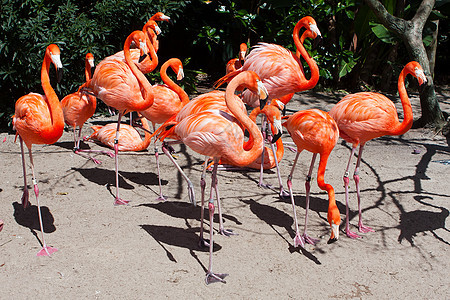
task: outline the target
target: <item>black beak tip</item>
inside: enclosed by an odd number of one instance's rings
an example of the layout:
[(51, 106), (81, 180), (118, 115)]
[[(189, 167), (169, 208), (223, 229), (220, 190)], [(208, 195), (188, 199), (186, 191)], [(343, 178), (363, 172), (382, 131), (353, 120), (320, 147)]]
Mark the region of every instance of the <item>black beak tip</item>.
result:
[(274, 143), (281, 137), (282, 133), (280, 132), (278, 132), (278, 133), (274, 135), (272, 141), (270, 142)]
[(336, 242), (338, 240), (335, 238), (330, 238), (327, 243), (327, 244), (331, 244)]
[(138, 62), (141, 63), (147, 56), (147, 54), (145, 54), (141, 56), (140, 57)]
[(260, 103), (259, 106), (261, 110), (264, 108), (267, 102), (267, 98), (265, 99), (260, 99)]

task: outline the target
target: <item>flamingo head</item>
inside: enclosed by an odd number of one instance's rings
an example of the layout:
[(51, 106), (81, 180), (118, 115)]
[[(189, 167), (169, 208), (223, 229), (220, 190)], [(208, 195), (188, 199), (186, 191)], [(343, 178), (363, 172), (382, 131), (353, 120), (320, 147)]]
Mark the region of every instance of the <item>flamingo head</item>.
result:
[(417, 78), (419, 85), (421, 85), (426, 82), (427, 82), (427, 79), (424, 73), (423, 69), (419, 63), (415, 61), (411, 61), (413, 62), (409, 62), (405, 67), (406, 68), (408, 73)]
[[(266, 109), (268, 108), (268, 113), (267, 115), (268, 119), (273, 125), (275, 129), (274, 135), (271, 142), (274, 143), (280, 138), (283, 132), (282, 128), (281, 117), (281, 113), (280, 109), (276, 106), (271, 104), (270, 106), (266, 106), (265, 110)], [(274, 101), (273, 99), (272, 102)]]
[(91, 68), (94, 68), (94, 57), (92, 53), (87, 53), (86, 56), (86, 60)]
[(328, 242), (329, 244), (332, 243), (336, 242), (339, 238), (339, 226), (341, 222), (340, 214), (336, 204), (328, 209), (328, 213), (327, 218), (329, 223), (331, 227), (331, 234), (330, 238)]
[(178, 58), (175, 58), (171, 59), (171, 67), (173, 71), (177, 74), (177, 79), (178, 81), (183, 79), (184, 77), (184, 72), (182, 63)]
[(150, 20), (159, 21), (165, 21), (170, 22), (170, 17), (166, 16), (165, 14), (161, 12), (158, 12), (154, 14), (150, 19)]
[(63, 69), (62, 63), (60, 57), (60, 51), (59, 47), (55, 44), (50, 44), (47, 48), (46, 53), (47, 51), (46, 56), (47, 54), (50, 56), (51, 60), (55, 67), (57, 75), (57, 79), (59, 83), (62, 77), (62, 67)]
[(143, 30), (145, 32), (149, 31), (147, 30), (151, 30), (153, 31), (158, 35), (162, 32), (160, 28), (154, 20), (151, 19), (144, 25)]
[(139, 45), (140, 53), (140, 55), (139, 62), (143, 61), (147, 55), (148, 50), (147, 49), (146, 38), (145, 33), (139, 30), (135, 30), (130, 36), (131, 36), (131, 43), (134, 43), (135, 45)]
[(241, 43), (240, 45), (239, 58), (240, 62), (241, 60), (241, 63), (242, 65), (245, 59), (245, 57), (247, 53), (248, 48), (246, 43)]
[(259, 96), (260, 100), (260, 105), (259, 105), (261, 110), (264, 108), (267, 102), (268, 94), (268, 92), (266, 88), (262, 82), (259, 78), (256, 80), (257, 86), (257, 92)]

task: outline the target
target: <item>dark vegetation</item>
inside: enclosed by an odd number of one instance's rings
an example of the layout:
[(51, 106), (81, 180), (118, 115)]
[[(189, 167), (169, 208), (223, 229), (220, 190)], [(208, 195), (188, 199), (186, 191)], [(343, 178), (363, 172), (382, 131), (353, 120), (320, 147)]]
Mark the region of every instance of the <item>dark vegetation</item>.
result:
[[(315, 90), (329, 90), (344, 89), (348, 91), (373, 90), (395, 92), (398, 73), (411, 58), (402, 40), (384, 27), (364, 1), (350, 0), (337, 1), (331, 0), (279, 0), (193, 1), (111, 0), (96, 1), (76, 0), (54, 1), (24, 0), (2, 0), (0, 11), (0, 126), (1, 130), (11, 130), (11, 117), (14, 112), (14, 103), (21, 96), (30, 92), (42, 92), (40, 85), (40, 69), (45, 48), (50, 43), (57, 43), (61, 49), (61, 58), (65, 68), (63, 79), (58, 85), (51, 71), (52, 84), (60, 98), (75, 91), (84, 80), (84, 57), (87, 52), (93, 53), (97, 63), (105, 57), (121, 50), (125, 39), (131, 31), (142, 28), (151, 15), (160, 10), (172, 18), (172, 23), (161, 23), (160, 48), (158, 53), (160, 64), (172, 57), (179, 57), (184, 63), (186, 77), (183, 81), (184, 88), (190, 93), (194, 91), (200, 74), (212, 82), (224, 74), (226, 61), (236, 56), (241, 41), (253, 45), (260, 41), (277, 43), (295, 52), (291, 32), (299, 18), (308, 15), (314, 17), (323, 36), (323, 43), (313, 50), (310, 41), (305, 41), (306, 48), (318, 63), (321, 77)], [(423, 29), (422, 40), (430, 56), (435, 57), (435, 64), (430, 60), (431, 73), (437, 86), (446, 86), (449, 81), (449, 29), (448, 20), (450, 5), (443, 1), (430, 1), (435, 5)], [(414, 16), (422, 1), (391, 1), (382, 1), (387, 11), (394, 16), (408, 20)], [(148, 76), (152, 84), (160, 79), (156, 71)]]

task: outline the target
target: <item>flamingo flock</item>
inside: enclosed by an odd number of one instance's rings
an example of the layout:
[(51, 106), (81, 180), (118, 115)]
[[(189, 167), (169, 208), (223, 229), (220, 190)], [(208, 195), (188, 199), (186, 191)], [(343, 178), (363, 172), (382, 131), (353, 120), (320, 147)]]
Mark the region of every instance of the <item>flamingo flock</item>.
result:
[[(216, 81), (215, 88), (227, 83), (225, 91), (217, 89), (190, 99), (188, 94), (166, 74), (170, 67), (180, 81), (184, 75), (182, 62), (177, 58), (170, 59), (162, 65), (160, 72), (163, 84), (151, 84), (145, 74), (154, 71), (159, 63), (157, 53), (159, 46), (157, 35), (161, 32), (156, 21), (169, 21), (169, 17), (159, 12), (150, 18), (141, 30), (132, 31), (124, 42), (123, 50), (101, 60), (92, 72), (95, 57), (89, 52), (85, 59), (86, 82), (75, 92), (59, 100), (50, 82), (50, 64), (54, 65), (59, 79), (62, 71), (61, 52), (57, 45), (51, 44), (46, 48), (41, 71), (41, 82), (44, 95), (33, 93), (23, 96), (16, 101), (13, 125), (20, 143), (24, 183), (21, 201), (24, 210), (30, 205), (29, 190), (27, 182), (24, 143), (28, 149), (33, 187), (38, 209), (42, 248), (36, 255), (49, 256), (58, 250), (47, 245), (44, 235), (36, 173), (31, 149), (33, 144), (54, 144), (63, 135), (64, 123), (73, 128), (74, 153), (97, 164), (102, 162), (86, 153), (100, 153), (115, 158), (115, 205), (126, 205), (130, 202), (120, 196), (118, 172), (119, 168), (119, 151), (146, 151), (153, 139), (160, 191), (157, 201), (169, 200), (162, 193), (158, 143), (162, 143), (162, 150), (182, 174), (188, 185), (190, 201), (196, 205), (193, 185), (171, 154), (171, 145), (182, 143), (205, 158), (200, 184), (201, 192), (199, 246), (209, 248), (209, 264), (205, 278), (206, 284), (225, 281), (226, 273), (213, 272), (214, 216), (217, 203), (219, 218), (219, 233), (228, 236), (235, 234), (223, 227), (217, 170), (229, 167), (260, 169), (259, 186), (263, 186), (263, 170), (277, 168), (280, 197), (290, 197), (294, 218), (295, 234), (292, 245), (304, 248), (307, 243), (314, 245), (320, 241), (307, 234), (311, 182), (316, 156), (320, 155), (317, 176), (318, 187), (328, 193), (327, 219), (331, 229), (330, 243), (339, 239), (341, 219), (333, 186), (325, 181), (326, 166), (339, 137), (352, 145), (350, 156), (344, 172), (344, 190), (346, 207), (344, 233), (352, 239), (361, 237), (349, 229), (349, 167), (359, 145), (359, 152), (353, 177), (355, 183), (359, 214), (358, 230), (362, 233), (375, 231), (362, 223), (359, 168), (364, 147), (369, 140), (386, 135), (402, 135), (411, 128), (413, 117), (405, 86), (405, 78), (410, 73), (421, 85), (427, 80), (418, 62), (409, 62), (399, 75), (398, 89), (403, 109), (403, 122), (399, 120), (397, 111), (391, 100), (379, 93), (358, 93), (345, 96), (328, 112), (313, 108), (282, 117), (283, 110), (295, 93), (314, 88), (319, 79), (319, 68), (302, 44), (306, 38), (322, 37), (315, 20), (310, 15), (300, 19), (292, 31), (296, 49), (294, 53), (279, 45), (259, 42), (247, 55), (247, 43), (240, 44), (239, 58), (228, 61), (225, 75)], [(94, 132), (83, 141), (93, 141), (111, 148), (115, 152), (86, 149), (80, 149), (81, 132), (84, 125), (95, 113), (98, 99), (118, 112), (117, 122), (91, 128)], [(303, 234), (299, 229), (292, 181), (296, 165), (303, 149), (313, 154), (309, 169), (302, 172), (306, 175), (305, 187), (306, 207)], [(289, 192), (284, 190), (280, 171), (284, 150), (282, 135), (284, 126), (296, 146), (296, 155), (286, 182)], [(205, 175), (210, 165), (212, 159), (211, 186), (209, 198), (205, 198)], [(204, 239), (204, 207), (206, 201), (209, 213), (209, 240)], [(138, 117), (130, 125), (121, 123), (123, 115), (136, 111)], [(310, 70), (310, 79), (306, 78), (301, 60), (305, 61)], [(258, 128), (256, 119), (259, 114), (264, 115), (263, 128)], [(272, 134), (266, 134), (265, 119)], [(254, 108), (248, 115), (246, 105)], [(137, 127), (143, 128), (144, 136), (138, 131)], [(0, 219), (0, 232), (4, 225)]]

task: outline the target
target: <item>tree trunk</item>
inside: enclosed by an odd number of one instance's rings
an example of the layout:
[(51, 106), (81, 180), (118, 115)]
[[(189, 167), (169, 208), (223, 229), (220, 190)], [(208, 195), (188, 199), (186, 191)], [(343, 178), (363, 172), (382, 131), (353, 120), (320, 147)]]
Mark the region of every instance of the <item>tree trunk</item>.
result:
[(432, 10), (435, 0), (423, 0), (415, 15), (412, 20), (407, 21), (401, 18), (395, 17), (390, 14), (378, 0), (365, 0), (371, 9), (383, 25), (389, 30), (393, 32), (402, 39), (412, 59), (420, 63), (427, 78), (427, 82), (421, 90), (420, 95), (420, 101), (422, 112), (422, 116), (415, 123), (415, 127), (421, 127), (426, 125), (430, 125), (440, 130), (445, 122), (444, 117), (437, 100), (432, 75), (430, 71), (430, 66), (426, 51), (422, 39), (422, 33), (424, 25)]

